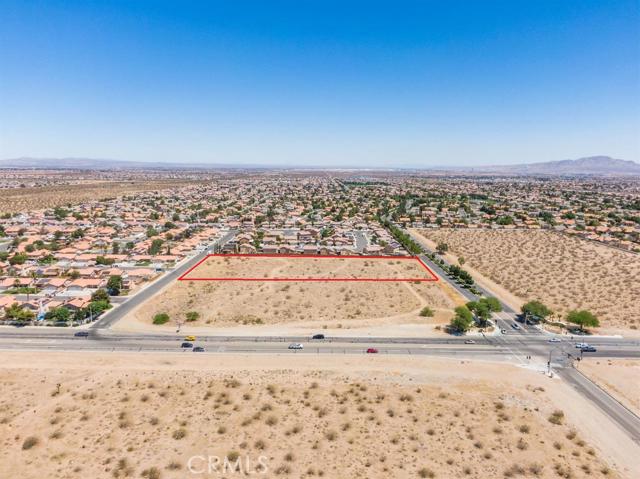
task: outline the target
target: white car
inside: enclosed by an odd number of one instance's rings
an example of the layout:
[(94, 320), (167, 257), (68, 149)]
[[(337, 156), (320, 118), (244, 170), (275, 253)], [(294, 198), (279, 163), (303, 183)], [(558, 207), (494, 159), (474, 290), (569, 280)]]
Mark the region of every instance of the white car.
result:
[(548, 340), (548, 341), (553, 343), (560, 342), (561, 342), (561, 339), (556, 337), (554, 337)]
[(303, 345), (300, 343), (291, 343), (288, 347), (288, 349), (299, 350), (303, 349)]
[(466, 341), (465, 339), (465, 344), (475, 344), (475, 341), (471, 339), (467, 339)]
[(578, 349), (587, 348), (591, 346), (587, 343), (576, 343), (574, 347)]

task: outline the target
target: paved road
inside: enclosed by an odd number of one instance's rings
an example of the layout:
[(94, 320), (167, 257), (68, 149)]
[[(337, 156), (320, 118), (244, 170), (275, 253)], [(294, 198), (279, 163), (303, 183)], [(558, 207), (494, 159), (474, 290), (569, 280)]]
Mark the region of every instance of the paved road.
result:
[[(146, 301), (164, 287), (176, 280), (190, 268), (192, 267), (209, 254), (209, 248), (207, 248), (181, 264), (176, 268), (166, 273), (112, 310), (105, 314), (91, 326), (91, 329), (104, 329), (109, 328), (115, 323), (135, 308)], [(238, 233), (234, 230), (227, 233), (220, 239), (210, 246), (211, 247), (217, 246), (221, 247), (233, 238)]]
[(625, 430), (636, 443), (640, 444), (640, 418), (595, 384), (575, 368), (568, 367), (555, 370), (560, 377), (581, 394), (592, 402), (624, 430)]

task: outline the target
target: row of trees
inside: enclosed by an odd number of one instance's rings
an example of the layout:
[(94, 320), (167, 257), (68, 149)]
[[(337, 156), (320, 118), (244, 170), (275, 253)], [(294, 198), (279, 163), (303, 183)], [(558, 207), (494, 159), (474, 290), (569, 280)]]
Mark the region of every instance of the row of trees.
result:
[(389, 231), (396, 240), (408, 251), (412, 254), (415, 255), (421, 254), (423, 251), (422, 247), (416, 242), (414, 241), (408, 233), (406, 233), (396, 226), (392, 224), (388, 221), (383, 221), (382, 223)]
[(502, 306), (496, 298), (491, 297), (481, 298), (477, 301), (471, 301), (454, 309), (455, 314), (449, 325), (450, 332), (458, 333), (465, 333), (475, 324), (479, 327), (486, 327), (493, 312), (498, 312), (502, 311)]
[[(64, 306), (53, 308), (45, 314), (45, 319), (56, 322), (81, 321), (91, 316), (95, 318), (105, 311), (111, 308), (110, 298), (108, 292), (104, 289), (100, 289), (92, 294), (90, 303), (86, 307), (77, 309), (73, 311)], [(13, 303), (5, 309), (5, 318), (13, 321), (28, 322), (35, 319), (35, 313), (31, 310), (22, 306), (17, 303)]]
[[(471, 329), (474, 324), (480, 327), (486, 327), (490, 318), (492, 313), (502, 311), (502, 307), (499, 301), (495, 298), (492, 297), (482, 298), (477, 301), (471, 301), (454, 309), (455, 314), (449, 325), (450, 332), (459, 333), (464, 333)], [(585, 328), (596, 327), (600, 325), (598, 318), (591, 312), (587, 310), (572, 310), (565, 315), (565, 320), (569, 323), (579, 326), (583, 332)], [(554, 313), (540, 301), (530, 301), (522, 306), (521, 310), (526, 320), (531, 321), (544, 321)]]
[[(599, 320), (595, 314), (587, 310), (571, 310), (566, 314), (565, 319), (567, 322), (579, 326), (581, 330), (592, 327), (598, 327), (600, 324)], [(524, 314), (525, 320), (536, 321), (544, 321), (553, 314), (553, 311), (541, 302), (536, 300), (524, 304), (521, 308), (522, 313)]]

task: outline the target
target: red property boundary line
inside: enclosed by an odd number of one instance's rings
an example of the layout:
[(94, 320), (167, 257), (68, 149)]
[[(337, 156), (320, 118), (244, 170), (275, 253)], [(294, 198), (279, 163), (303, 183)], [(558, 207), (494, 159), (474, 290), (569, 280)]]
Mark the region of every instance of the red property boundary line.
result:
[[(284, 282), (435, 282), (439, 281), (437, 275), (417, 256), (393, 256), (371, 255), (364, 256), (356, 255), (320, 255), (316, 254), (312, 255), (296, 254), (208, 254), (179, 277), (177, 281), (241, 281)], [(263, 278), (239, 277), (231, 278), (227, 277), (217, 278), (192, 278), (187, 276), (203, 263), (210, 257), (269, 258), (295, 258), (299, 259), (308, 258), (326, 259), (328, 258), (351, 259), (358, 259), (365, 260), (370, 259), (405, 260), (416, 261), (428, 272), (431, 277), (427, 278)]]

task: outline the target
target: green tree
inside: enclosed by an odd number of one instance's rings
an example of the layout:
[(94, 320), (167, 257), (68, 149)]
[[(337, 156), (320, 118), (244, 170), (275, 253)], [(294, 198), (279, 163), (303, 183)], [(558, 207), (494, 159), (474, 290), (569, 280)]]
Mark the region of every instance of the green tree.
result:
[(28, 258), (26, 254), (22, 253), (16, 253), (10, 258), (9, 259), (9, 263), (12, 265), (20, 265), (24, 264), (27, 260)]
[(582, 331), (586, 327), (598, 327), (600, 323), (598, 319), (594, 314), (589, 311), (585, 310), (572, 310), (567, 314), (566, 319), (569, 322), (579, 326)]
[(465, 306), (460, 306), (455, 308), (455, 316), (451, 321), (449, 326), (451, 331), (461, 333), (468, 331), (473, 323), (473, 317), (471, 311)]
[(486, 298), (482, 298), (481, 300), (477, 301), (473, 301), (466, 303), (467, 309), (471, 311), (475, 316), (478, 322), (478, 326), (485, 327), (491, 315), (491, 310), (487, 302), (482, 300)]
[(185, 315), (187, 323), (188, 322), (192, 322), (196, 321), (200, 318), (200, 314), (196, 311), (188, 311)]
[(163, 240), (161, 239), (154, 239), (148, 250), (149, 254), (152, 255), (157, 255), (161, 250), (163, 244)]
[(441, 242), (440, 241), (437, 245), (436, 250), (438, 253), (438, 254), (442, 255), (447, 252), (449, 248), (447, 243)]
[(500, 302), (497, 298), (493, 297), (485, 297), (487, 298), (483, 298), (479, 301), (484, 302), (488, 305), (488, 306), (491, 312), (501, 312), (502, 310), (502, 306)]
[(93, 293), (91, 297), (92, 302), (93, 301), (106, 301), (108, 304), (110, 301), (109, 294), (106, 289), (100, 288)]
[(527, 319), (534, 319), (543, 320), (550, 316), (553, 312), (541, 302), (536, 300), (528, 302), (521, 307), (521, 310)]
[(17, 303), (12, 303), (9, 307), (5, 308), (5, 318), (18, 321), (29, 321), (35, 319), (35, 313), (28, 309), (23, 307)]
[(107, 289), (110, 295), (114, 296), (118, 296), (122, 288), (123, 282), (121, 275), (111, 275), (108, 280), (107, 285)]
[(97, 256), (96, 259), (96, 264), (99, 265), (113, 265), (115, 262), (116, 261), (112, 258), (107, 258), (103, 256)]
[(58, 307), (52, 309), (45, 314), (45, 318), (48, 319), (60, 322), (66, 322), (70, 319), (71, 315), (70, 310), (65, 307)]
[(157, 313), (153, 318), (153, 324), (157, 325), (161, 325), (166, 323), (169, 322), (170, 318), (168, 314), (166, 313)]

